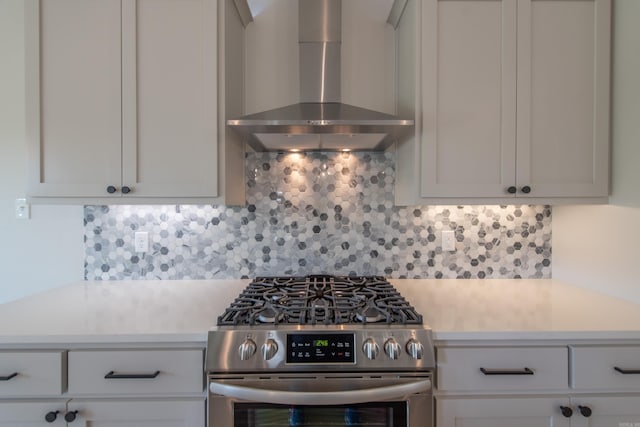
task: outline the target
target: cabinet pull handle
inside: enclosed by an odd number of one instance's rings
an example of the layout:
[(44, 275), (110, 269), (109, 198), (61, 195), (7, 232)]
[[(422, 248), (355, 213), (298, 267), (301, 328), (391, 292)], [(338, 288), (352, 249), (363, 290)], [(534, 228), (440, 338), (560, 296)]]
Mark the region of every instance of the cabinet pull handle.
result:
[(64, 417), (66, 422), (70, 423), (74, 421), (75, 421), (76, 418), (79, 411), (75, 410), (77, 411), (71, 411), (66, 413)]
[(484, 375), (534, 375), (534, 371), (526, 367), (522, 369), (489, 369), (481, 367), (480, 370)]
[(529, 186), (523, 186), (521, 189), (522, 193), (523, 193), (527, 194), (531, 192), (531, 187)]
[(569, 407), (564, 406), (560, 406), (560, 409), (562, 414), (565, 418), (569, 418), (572, 417), (573, 413), (573, 410)]
[(15, 372), (11, 374), (6, 376), (0, 376), (0, 381), (8, 381), (17, 376), (18, 374), (19, 373)]
[(45, 421), (48, 423), (53, 423), (57, 418), (57, 416), (60, 411), (49, 411), (45, 416)]
[(110, 194), (112, 194), (116, 192), (117, 190), (118, 189), (114, 186), (111, 185), (107, 187), (106, 191)]
[(123, 186), (121, 190), (121, 191), (123, 194), (127, 194), (131, 192), (131, 188), (127, 186)]
[(515, 194), (517, 192), (517, 188), (515, 186), (511, 186), (507, 188), (507, 192), (510, 194)]
[(586, 406), (578, 406), (579, 412), (580, 410), (581, 415), (587, 418), (591, 416), (592, 415), (592, 411), (590, 407)]
[(160, 374), (159, 370), (152, 373), (144, 374), (119, 374), (114, 371), (111, 371), (106, 374), (104, 378), (107, 379), (154, 379)]
[(614, 366), (614, 370), (622, 374), (626, 374), (624, 375), (631, 374), (640, 374), (640, 369), (627, 369), (621, 368), (616, 366), (615, 368)]

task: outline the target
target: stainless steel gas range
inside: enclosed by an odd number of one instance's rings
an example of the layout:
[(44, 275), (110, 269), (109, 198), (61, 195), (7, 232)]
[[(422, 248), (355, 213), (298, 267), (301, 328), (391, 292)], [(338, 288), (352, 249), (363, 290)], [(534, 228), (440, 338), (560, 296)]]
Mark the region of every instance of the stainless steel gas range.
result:
[(257, 278), (245, 289), (218, 319), (218, 325), (209, 332), (206, 363), (209, 389), (208, 422), (210, 427), (271, 426), (381, 426), (408, 427), (432, 425), (432, 377), (435, 364), (431, 332), (422, 322), (422, 318), (386, 279), (379, 277), (306, 276), (299, 277)]

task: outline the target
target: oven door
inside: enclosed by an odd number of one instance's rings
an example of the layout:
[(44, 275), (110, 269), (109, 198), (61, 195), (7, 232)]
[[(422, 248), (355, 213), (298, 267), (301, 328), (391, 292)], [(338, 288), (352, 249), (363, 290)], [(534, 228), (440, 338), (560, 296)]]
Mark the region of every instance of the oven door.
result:
[(433, 426), (431, 375), (400, 375), (396, 374), (368, 375), (324, 375), (261, 375), (237, 377), (223, 376), (211, 376), (209, 380), (209, 427), (323, 426), (373, 426), (400, 427)]

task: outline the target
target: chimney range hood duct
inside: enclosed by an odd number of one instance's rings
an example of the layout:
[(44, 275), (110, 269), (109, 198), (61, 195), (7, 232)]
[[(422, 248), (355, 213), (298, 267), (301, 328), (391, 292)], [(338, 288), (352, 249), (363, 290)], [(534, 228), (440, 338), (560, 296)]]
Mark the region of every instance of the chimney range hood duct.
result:
[(375, 111), (341, 103), (340, 71), (341, 47), (341, 0), (299, 0), (300, 103), (245, 116), (227, 121), (228, 125), (245, 136), (253, 149), (257, 151), (379, 151), (389, 147), (401, 131), (414, 125), (414, 121)]

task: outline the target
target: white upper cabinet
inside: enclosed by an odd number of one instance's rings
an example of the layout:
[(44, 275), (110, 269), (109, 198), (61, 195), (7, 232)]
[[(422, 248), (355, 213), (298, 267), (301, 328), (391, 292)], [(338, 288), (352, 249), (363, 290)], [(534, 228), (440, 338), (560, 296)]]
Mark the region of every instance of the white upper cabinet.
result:
[(217, 19), (216, 0), (123, 0), (123, 184), (132, 187), (139, 196), (213, 197), (217, 195), (217, 61)]
[(516, 78), (516, 18), (517, 2), (513, 0), (448, 1), (424, 0), (423, 5), (422, 73), (423, 81), (423, 135), (422, 197), (499, 197), (504, 195), (507, 187), (515, 184)]
[(56, 1), (30, 1), (26, 3), (26, 77), (27, 133), (31, 166), (30, 194), (34, 196), (84, 196), (107, 195), (107, 185), (121, 186), (121, 65), (120, 0), (104, 0), (96, 3), (79, 0)]
[(132, 199), (214, 198), (218, 196), (218, 21), (216, 0), (65, 0), (47, 1), (29, 0), (26, 6), (27, 118), (31, 170), (30, 195), (36, 198), (67, 198), (85, 202), (93, 198)]
[(519, 0), (518, 7), (517, 160), (516, 164), (518, 195), (524, 186), (530, 186), (529, 197), (607, 197), (609, 188), (610, 46), (611, 7), (610, 0)]
[[(415, 140), (399, 143), (398, 184), (412, 188), (401, 192), (400, 204), (425, 201), (452, 202), (511, 202), (518, 198), (525, 202), (605, 201), (608, 195), (609, 129), (610, 0), (421, 0), (415, 6), (421, 19), (417, 24), (404, 22), (404, 26), (420, 26), (417, 51), (419, 82), (415, 85), (422, 98), (415, 103), (417, 122)], [(399, 76), (408, 75), (402, 55), (402, 50), (399, 59)], [(410, 164), (410, 158), (420, 156), (420, 165)], [(403, 16), (403, 20), (416, 18)]]

